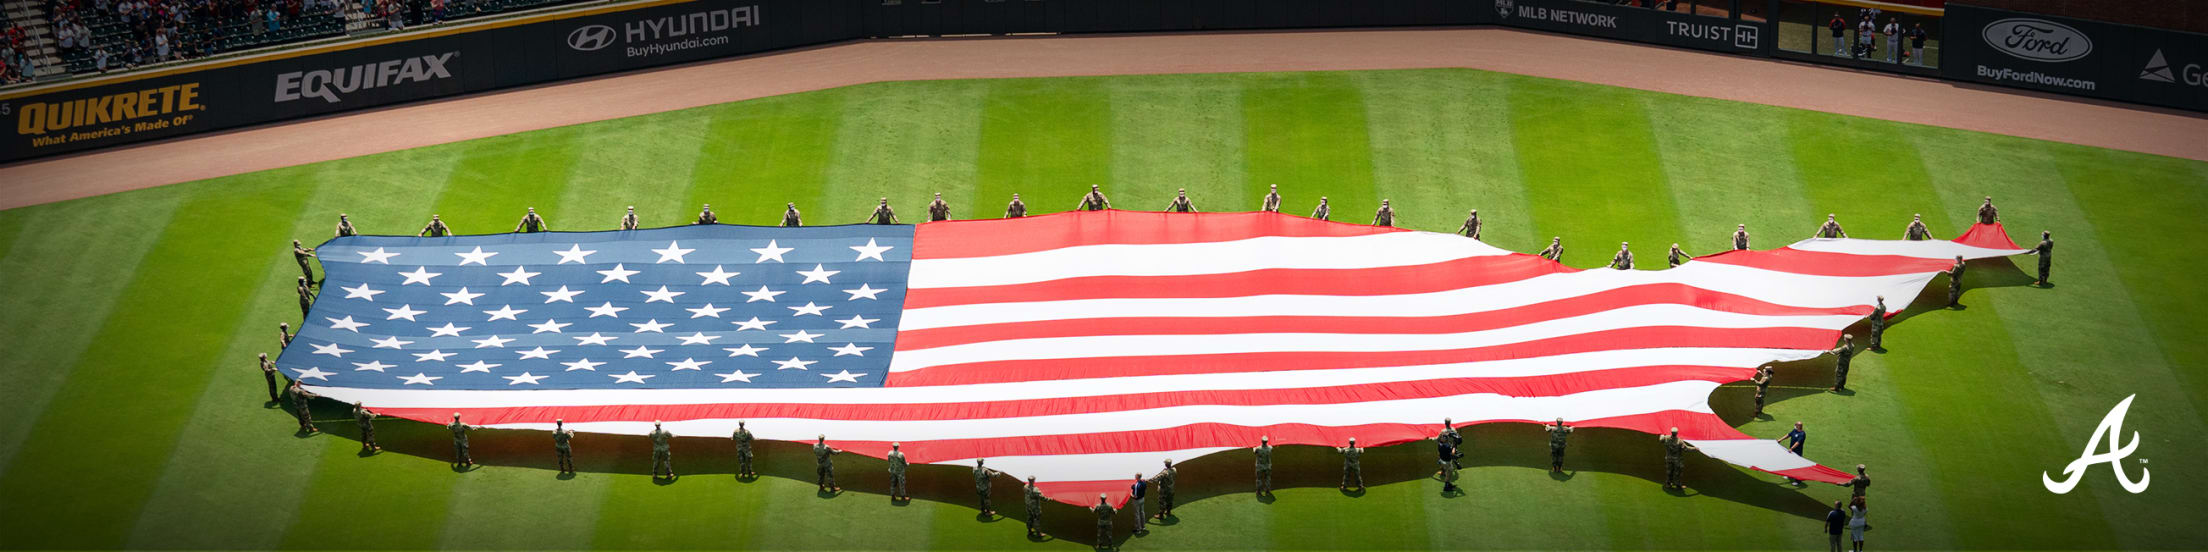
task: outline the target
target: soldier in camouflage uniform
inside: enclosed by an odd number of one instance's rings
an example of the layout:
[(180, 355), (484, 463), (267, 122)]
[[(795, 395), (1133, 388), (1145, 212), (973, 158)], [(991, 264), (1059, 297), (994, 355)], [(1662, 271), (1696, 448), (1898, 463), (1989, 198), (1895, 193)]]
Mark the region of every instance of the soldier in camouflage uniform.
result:
[(1685, 452), (1699, 450), (1695, 446), (1678, 437), (1678, 428), (1672, 427), (1668, 435), (1659, 437), (1659, 441), (1665, 452), (1666, 480), (1664, 484), (1665, 489), (1683, 488), (1680, 478), (1682, 472)]
[(1906, 226), (1904, 239), (1910, 241), (1921, 241), (1931, 239), (1927, 226), (1923, 223), (1921, 214), (1915, 214), (1911, 223)]
[(289, 388), (289, 392), (293, 403), (294, 413), (299, 424), (299, 432), (312, 434), (320, 431), (314, 426), (311, 417), (311, 399), (315, 396), (305, 390), (298, 380), (293, 380)]
[(420, 237), (427, 237), (436, 238), (445, 237), (451, 234), (451, 230), (441, 219), (439, 215), (433, 214), (432, 219), (417, 235)]
[(654, 428), (648, 435), (652, 444), (652, 456), (653, 460), (652, 475), (655, 480), (661, 477), (661, 473), (665, 472), (665, 478), (671, 480), (677, 478), (671, 467), (671, 453), (669, 440), (673, 437), (671, 433), (663, 429), (660, 421), (654, 420)]
[(1277, 191), (1277, 183), (1269, 186), (1269, 193), (1263, 198), (1260, 211), (1278, 213), (1281, 203), (1281, 199)]
[(1311, 218), (1323, 221), (1329, 220), (1330, 214), (1330, 209), (1327, 198), (1323, 196), (1318, 205), (1312, 213)]
[(1633, 269), (1634, 263), (1634, 258), (1629, 247), (1629, 242), (1621, 242), (1621, 249), (1614, 255), (1611, 268), (1621, 270), (1629, 270)]
[(1166, 209), (1167, 212), (1188, 213), (1198, 212), (1186, 194), (1185, 188), (1179, 189), (1175, 199), (1171, 201)]
[(1550, 435), (1550, 450), (1552, 461), (1552, 472), (1561, 472), (1568, 437), (1575, 429), (1565, 423), (1563, 418), (1559, 417), (1554, 424), (1545, 425), (1544, 429)]
[(801, 219), (801, 215), (798, 209), (794, 207), (794, 202), (786, 203), (786, 210), (780, 224), (781, 227), (798, 227), (802, 226)]
[(1388, 199), (1383, 199), (1382, 203), (1377, 211), (1371, 224), (1375, 226), (1388, 227), (1392, 227), (1395, 215)]
[(259, 366), (266, 381), (270, 404), (280, 402), (280, 387), (278, 382), (280, 373), (273, 362), (268, 357), (266, 353), (260, 353), (259, 358)]
[(1171, 460), (1167, 458), (1164, 462), (1164, 468), (1154, 478), (1158, 485), (1160, 506), (1159, 513), (1152, 517), (1162, 521), (1171, 516), (1175, 502), (1176, 480), (1177, 472)]
[(985, 460), (977, 458), (973, 473), (975, 490), (977, 494), (980, 513), (986, 518), (994, 518), (996, 514), (993, 509), (992, 493), (994, 476), (1002, 473), (995, 470), (986, 468), (984, 464)]
[(1680, 249), (1678, 243), (1672, 244), (1668, 253), (1668, 261), (1670, 267), (1677, 267), (1693, 257), (1686, 254)]
[(520, 220), (514, 232), (519, 233), (534, 233), (549, 230), (548, 226), (541, 216), (536, 213), (533, 207), (528, 207), (525, 215)]
[(710, 204), (704, 204), (694, 224), (701, 225), (717, 224), (718, 220), (716, 215), (710, 210)]
[(1477, 240), (1480, 239), (1482, 223), (1476, 208), (1469, 211), (1468, 217), (1458, 231), (1460, 235)]
[(1100, 493), (1098, 503), (1090, 508), (1097, 517), (1097, 541), (1096, 548), (1101, 549), (1112, 549), (1112, 519), (1116, 511), (1113, 507), (1109, 505), (1107, 495)]
[(347, 215), (341, 213), (339, 221), (336, 225), (334, 233), (336, 237), (344, 237), (358, 235)]
[(900, 443), (892, 442), (892, 449), (886, 457), (888, 471), (890, 475), (890, 497), (893, 501), (902, 500), (910, 500), (906, 486), (907, 481), (906, 477), (909, 464), (904, 454), (900, 449)]
[(295, 334), (289, 331), (288, 323), (279, 323), (280, 350), (288, 347), (292, 342)]
[(2035, 246), (2032, 254), (2037, 255), (2037, 270), (2038, 278), (2034, 285), (2046, 286), (2049, 280), (2051, 265), (2051, 253), (2054, 246), (2051, 239), (2051, 231), (2043, 231), (2041, 242)]
[(296, 262), (302, 271), (302, 280), (311, 284), (320, 283), (315, 278), (308, 259), (316, 257), (312, 248), (306, 248), (297, 240), (292, 240), (292, 247)]
[(1455, 484), (1459, 477), (1459, 470), (1454, 461), (1461, 456), (1456, 447), (1450, 444), (1450, 440), (1445, 436), (1437, 436), (1437, 450), (1442, 459), (1440, 463), (1441, 471), (1439, 475), (1444, 484), (1441, 493), (1445, 496), (1460, 490)]
[(1995, 207), (1990, 196), (1985, 196), (1984, 202), (1977, 212), (1978, 224), (1994, 224), (1999, 222), (1998, 210)]
[(1762, 417), (1769, 384), (1773, 377), (1773, 369), (1768, 365), (1758, 367), (1751, 381), (1755, 385), (1754, 402), (1755, 408), (1751, 417)]
[(745, 427), (745, 421), (740, 421), (737, 428), (731, 436), (736, 443), (739, 463), (738, 477), (757, 477), (752, 468), (754, 458), (752, 446), (754, 439), (752, 434)]
[(368, 410), (359, 402), (354, 402), (352, 413), (360, 432), (363, 452), (380, 452), (380, 447), (376, 441), (373, 421), (377, 413)]
[(1839, 223), (1836, 222), (1836, 214), (1828, 214), (1828, 220), (1819, 227), (1813, 237), (1820, 238), (1846, 238), (1847, 235)]
[(475, 465), (470, 454), (468, 435), (471, 426), (464, 424), (461, 420), (461, 413), (455, 412), (452, 417), (452, 421), (446, 426), (452, 435), (455, 452), (454, 459), (454, 465), (463, 469), (471, 468)]
[(1954, 264), (1950, 271), (1949, 302), (1947, 306), (1951, 308), (1959, 306), (1959, 300), (1963, 290), (1963, 279), (1966, 267), (1965, 258), (1957, 256)]
[(1025, 216), (1027, 209), (1017, 193), (1014, 193), (1011, 201), (1008, 205), (1004, 218), (1020, 218)]
[(1732, 236), (1733, 250), (1746, 250), (1750, 248), (1750, 236), (1743, 223), (1738, 226)]
[(315, 298), (314, 293), (310, 290), (308, 281), (304, 276), (297, 279), (296, 290), (299, 300), (299, 305), (301, 309), (303, 317), (307, 315)]
[(1036, 482), (1035, 476), (1030, 475), (1027, 479), (1024, 489), (1024, 504), (1026, 516), (1026, 525), (1029, 538), (1034, 539), (1045, 538), (1049, 536), (1040, 530), (1040, 520), (1042, 509), (1043, 496)]
[(950, 219), (950, 208), (947, 203), (942, 197), (940, 192), (937, 192), (928, 207), (928, 211), (930, 216), (930, 221), (946, 221)]
[[(1465, 442), (1461, 434), (1453, 425), (1453, 420), (1445, 418), (1436, 437), (1437, 442), (1445, 443), (1453, 450), (1458, 448)], [(1459, 469), (1463, 467), (1456, 460), (1462, 456), (1455, 454), (1444, 454), (1438, 457), (1444, 463), (1452, 465)]]
[(1560, 237), (1552, 237), (1552, 243), (1536, 255), (1554, 261), (1559, 261), (1563, 250)]
[(1881, 295), (1875, 298), (1873, 310), (1869, 316), (1870, 333), (1869, 338), (1869, 350), (1883, 351), (1882, 339), (1887, 323), (1887, 315), (1888, 311)]
[(1108, 209), (1110, 206), (1108, 199), (1100, 192), (1100, 187), (1096, 185), (1092, 185), (1092, 190), (1081, 199), (1077, 207), (1078, 210), (1087, 210), (1092, 211)]
[(836, 486), (834, 480), (834, 474), (833, 455), (842, 452), (825, 444), (825, 436), (820, 434), (813, 449), (813, 453), (816, 457), (816, 486), (818, 490), (832, 493), (840, 492), (840, 487)]
[(628, 206), (625, 214), (622, 218), (619, 226), (621, 230), (636, 230), (640, 228), (639, 219), (634, 210), (634, 206)]
[(1344, 463), (1343, 482), (1337, 489), (1346, 491), (1353, 481), (1358, 489), (1364, 488), (1361, 472), (1360, 458), (1365, 449), (1356, 446), (1356, 441), (1354, 437), (1348, 439), (1348, 446), (1335, 449), (1344, 455)]
[(868, 223), (872, 224), (885, 225), (896, 224), (897, 222), (894, 211), (890, 206), (885, 196), (884, 197), (879, 200), (877, 208), (869, 215)]
[(555, 428), (552, 433), (553, 441), (557, 458), (557, 468), (560, 473), (567, 474), (574, 474), (575, 470), (572, 463), (571, 445), (574, 435), (574, 431), (564, 428), (564, 420), (555, 419)]
[(1851, 495), (1853, 500), (1860, 501), (1865, 498), (1867, 490), (1871, 483), (1870, 479), (1867, 475), (1867, 467), (1863, 464), (1859, 464), (1856, 469), (1857, 475), (1849, 481), (1848, 485), (1851, 487)]
[(1269, 444), (1269, 437), (1261, 436), (1260, 446), (1252, 448), (1255, 459), (1255, 465), (1256, 493), (1260, 496), (1271, 494), (1271, 486), (1272, 456), (1273, 448)]
[(1844, 390), (1846, 381), (1853, 357), (1857, 352), (1852, 341), (1852, 334), (1844, 334), (1840, 345), (1831, 351), (1836, 356), (1835, 383), (1831, 391), (1838, 392)]

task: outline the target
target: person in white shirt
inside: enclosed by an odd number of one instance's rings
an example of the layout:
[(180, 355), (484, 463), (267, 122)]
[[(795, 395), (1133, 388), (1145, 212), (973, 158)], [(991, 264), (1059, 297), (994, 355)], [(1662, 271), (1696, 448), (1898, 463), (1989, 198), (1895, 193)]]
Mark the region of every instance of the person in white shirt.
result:
[(1882, 34), (1886, 37), (1887, 47), (1887, 63), (1898, 63), (1898, 55), (1902, 48), (1902, 28), (1898, 23), (1898, 19), (1889, 17), (1889, 22), (1882, 28)]

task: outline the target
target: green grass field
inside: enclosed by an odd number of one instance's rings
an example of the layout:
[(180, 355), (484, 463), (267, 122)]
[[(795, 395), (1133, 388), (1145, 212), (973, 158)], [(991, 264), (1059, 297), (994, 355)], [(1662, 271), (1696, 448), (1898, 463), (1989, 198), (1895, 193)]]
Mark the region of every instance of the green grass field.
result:
[[(1267, 184), (1279, 184), (1292, 213), (1330, 195), (1337, 220), (1364, 221), (1382, 198), (1392, 199), (1403, 227), (1452, 231), (1468, 208), (1481, 208), (1491, 244), (1527, 252), (1563, 235), (1571, 266), (1600, 266), (1620, 240), (1654, 260), (1671, 241), (1696, 254), (1719, 250), (1734, 224), (1746, 222), (1764, 249), (1805, 237), (1830, 212), (1859, 237), (1897, 238), (1913, 212), (1944, 237), (1963, 229), (1981, 195), (1994, 195), (2019, 240), (2050, 228), (2059, 242), (2053, 288), (2026, 287), (2001, 269), (1972, 271), (1964, 310), (1920, 313), (1891, 330), (1887, 353), (1860, 357), (1847, 395), (1827, 393), (1829, 361), (1781, 374), (1767, 418), (1747, 420), (1747, 387), (1726, 386), (1711, 401), (1748, 433), (1776, 438), (1796, 419), (1809, 424), (1812, 460), (1872, 466), (1874, 548), (2208, 549), (2208, 416), (2208, 293), (2199, 243), (2208, 233), (2208, 163), (1764, 106), (1467, 70), (1425, 70), (913, 82), (866, 85), (476, 140), (0, 212), (0, 548), (808, 548), (1082, 549), (1090, 540), (1084, 512), (1053, 505), (1051, 529), (1068, 539), (1029, 543), (1017, 519), (977, 520), (959, 468), (921, 470), (911, 505), (889, 505), (877, 460), (845, 461), (845, 495), (817, 497), (793, 448), (768, 449), (768, 477), (738, 482), (725, 442), (678, 441), (678, 483), (653, 484), (639, 440), (580, 448), (581, 476), (556, 478), (538, 433), (478, 436), (476, 457), (492, 466), (462, 474), (448, 469), (437, 427), (384, 423), (385, 454), (362, 458), (345, 422), (309, 438), (264, 397), (253, 354), (274, 351), (276, 323), (297, 320), (287, 239), (326, 240), (338, 212), (349, 213), (364, 233), (406, 234), (438, 212), (461, 233), (504, 231), (531, 205), (561, 229), (609, 229), (632, 203), (650, 226), (680, 224), (709, 202), (728, 224), (771, 224), (792, 200), (817, 224), (858, 222), (881, 195), (913, 216), (939, 190), (963, 216), (997, 214), (1016, 191), (1039, 213), (1069, 209), (1089, 184), (1102, 184), (1120, 208), (1158, 209), (1182, 186), (1208, 211), (1254, 209)], [(1174, 523), (1123, 543), (1127, 549), (1543, 548), (1822, 549), (1817, 516), (1845, 491), (1822, 484), (1798, 491), (1770, 476), (1704, 460), (1688, 464), (1689, 491), (1660, 491), (1661, 458), (1647, 435), (1593, 430), (1575, 438), (1569, 477), (1546, 473), (1544, 439), (1529, 425), (1473, 428), (1465, 497), (1442, 498), (1423, 445), (1379, 451), (1366, 464), (1384, 483), (1354, 498), (1331, 489), (1335, 458), (1310, 447), (1284, 451), (1277, 501), (1249, 496), (1246, 457), (1208, 458), (1183, 468), (1186, 503)], [(2076, 492), (2054, 496), (2039, 481), (2077, 458), (2104, 413), (2137, 393), (2124, 428), (2141, 438), (2126, 470), (2152, 470), (2151, 489), (2130, 495), (2097, 465)], [(997, 505), (1018, 511), (1008, 490)]]

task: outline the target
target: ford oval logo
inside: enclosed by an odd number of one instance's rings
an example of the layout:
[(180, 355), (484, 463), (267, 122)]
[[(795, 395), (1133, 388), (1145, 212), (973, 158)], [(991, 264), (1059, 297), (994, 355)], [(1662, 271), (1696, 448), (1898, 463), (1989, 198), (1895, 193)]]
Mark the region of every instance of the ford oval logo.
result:
[(2084, 33), (2063, 24), (2032, 18), (2007, 18), (1990, 23), (1983, 30), (1983, 38), (1987, 44), (2009, 55), (2022, 59), (2045, 62), (2065, 62), (2086, 57), (2092, 51), (2092, 42)]
[(616, 30), (606, 25), (590, 25), (575, 29), (567, 36), (566, 43), (570, 48), (580, 51), (595, 51), (606, 47), (614, 43)]

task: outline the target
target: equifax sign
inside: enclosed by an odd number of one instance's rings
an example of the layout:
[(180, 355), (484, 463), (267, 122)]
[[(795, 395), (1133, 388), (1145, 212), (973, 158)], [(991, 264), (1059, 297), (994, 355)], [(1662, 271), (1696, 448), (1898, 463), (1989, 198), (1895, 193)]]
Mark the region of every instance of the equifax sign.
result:
[(319, 98), (330, 104), (342, 101), (338, 94), (406, 83), (452, 78), (447, 64), (458, 52), (441, 53), (330, 69), (291, 72), (278, 75), (275, 82), (274, 102), (280, 103), (306, 98)]

